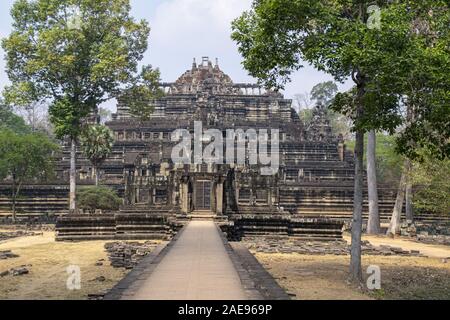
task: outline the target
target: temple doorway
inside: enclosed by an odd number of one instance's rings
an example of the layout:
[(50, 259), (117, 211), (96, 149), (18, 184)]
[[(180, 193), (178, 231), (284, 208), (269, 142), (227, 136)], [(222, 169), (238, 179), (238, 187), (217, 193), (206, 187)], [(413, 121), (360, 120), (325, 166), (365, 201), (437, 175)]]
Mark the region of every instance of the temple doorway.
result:
[(196, 189), (195, 190), (195, 209), (198, 210), (211, 210), (211, 181), (197, 181), (195, 184)]

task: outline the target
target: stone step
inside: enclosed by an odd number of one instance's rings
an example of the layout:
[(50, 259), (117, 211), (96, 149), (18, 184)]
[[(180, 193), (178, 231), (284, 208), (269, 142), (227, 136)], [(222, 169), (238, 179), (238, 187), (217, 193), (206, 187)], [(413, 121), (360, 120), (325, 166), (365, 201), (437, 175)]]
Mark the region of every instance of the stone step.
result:
[(160, 233), (137, 233), (123, 234), (117, 233), (119, 234), (116, 234), (114, 239), (119, 240), (168, 240), (172, 238), (172, 234)]
[(294, 228), (290, 228), (289, 231), (290, 233), (297, 234), (328, 234), (332, 235), (339, 234), (337, 235), (342, 234), (342, 231), (341, 230), (333, 229), (312, 229)]
[(330, 241), (338, 241), (343, 239), (343, 236), (329, 237), (316, 236), (318, 237), (300, 236), (294, 235), (293, 234), (292, 239), (303, 241), (319, 241), (323, 242)]

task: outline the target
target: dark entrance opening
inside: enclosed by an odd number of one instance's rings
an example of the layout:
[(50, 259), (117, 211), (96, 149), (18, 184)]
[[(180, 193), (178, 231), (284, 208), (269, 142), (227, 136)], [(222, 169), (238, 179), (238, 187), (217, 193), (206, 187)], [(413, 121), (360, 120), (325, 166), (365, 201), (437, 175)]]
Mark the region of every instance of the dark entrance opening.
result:
[(196, 200), (195, 202), (196, 206), (196, 210), (211, 210), (211, 182), (209, 181), (199, 181), (197, 182), (196, 183)]

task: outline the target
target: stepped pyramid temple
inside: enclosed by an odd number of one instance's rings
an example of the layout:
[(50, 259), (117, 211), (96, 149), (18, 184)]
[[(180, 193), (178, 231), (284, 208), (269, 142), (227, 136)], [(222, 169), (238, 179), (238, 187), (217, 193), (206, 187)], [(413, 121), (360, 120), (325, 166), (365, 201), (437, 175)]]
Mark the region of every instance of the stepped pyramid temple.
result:
[[(168, 237), (185, 221), (202, 216), (209, 216), (218, 221), (233, 239), (249, 235), (277, 234), (302, 238), (331, 239), (341, 238), (343, 223), (352, 219), (354, 170), (353, 153), (347, 150), (342, 138), (333, 135), (324, 107), (315, 107), (312, 122), (306, 127), (292, 107), (292, 102), (279, 93), (265, 90), (258, 85), (235, 83), (220, 68), (217, 62), (213, 64), (207, 57), (199, 65), (194, 61), (191, 68), (173, 83), (160, 83), (165, 95), (156, 101), (148, 102), (154, 104), (154, 113), (149, 121), (141, 121), (130, 115), (126, 98), (119, 99), (116, 113), (107, 125), (114, 133), (115, 141), (113, 152), (101, 168), (101, 183), (115, 189), (123, 199), (121, 211), (112, 213), (67, 215), (68, 202), (69, 148), (65, 148), (57, 167), (57, 181), (49, 185), (29, 185), (24, 188), (24, 197), (19, 205), (23, 216), (32, 219), (51, 219), (58, 216), (57, 230), (59, 239), (122, 239)], [(250, 140), (244, 136), (243, 163), (210, 163), (190, 161), (186, 163), (174, 163), (172, 152), (181, 139), (174, 139), (174, 131), (181, 129), (195, 137), (195, 124), (201, 123), (203, 133), (210, 129), (220, 130), (225, 138), (230, 130), (240, 133), (253, 129), (270, 147), (275, 132), (279, 132), (276, 138), (279, 142), (279, 164), (272, 174), (262, 174), (263, 165), (249, 162), (255, 153), (249, 148)], [(79, 152), (77, 161), (79, 185), (93, 185), (93, 165)], [(385, 221), (393, 206), (393, 190), (380, 188), (380, 208)], [(4, 186), (0, 188), (3, 204), (3, 212), (7, 211), (8, 189)], [(205, 147), (212, 141), (203, 135), (201, 144)]]

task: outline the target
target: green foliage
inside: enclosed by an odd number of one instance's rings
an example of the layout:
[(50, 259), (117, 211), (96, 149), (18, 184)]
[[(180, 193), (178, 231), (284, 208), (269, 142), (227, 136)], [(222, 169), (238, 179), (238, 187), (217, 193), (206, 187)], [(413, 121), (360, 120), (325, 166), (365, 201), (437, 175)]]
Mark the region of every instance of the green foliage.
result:
[[(379, 184), (383, 184), (389, 186), (394, 186), (398, 184), (401, 176), (404, 157), (398, 154), (396, 150), (396, 137), (387, 135), (379, 132), (377, 135), (376, 153), (377, 175), (377, 180)], [(355, 141), (347, 141), (347, 148), (350, 150), (354, 150)], [(367, 163), (366, 158), (367, 152), (367, 139), (366, 137), (364, 146), (365, 150), (365, 156), (364, 163)]]
[(57, 137), (62, 139), (66, 136), (71, 137), (78, 137), (82, 130), (82, 124), (84, 120), (89, 114), (91, 110), (87, 105), (79, 104), (75, 101), (71, 101), (68, 97), (65, 97), (60, 99), (56, 99), (50, 107), (49, 110), (50, 120), (54, 127), (54, 132)]
[(51, 141), (48, 137), (42, 134), (17, 134), (10, 130), (0, 130), (0, 181), (7, 179), (12, 181), (11, 188), (12, 200), (13, 222), (16, 218), (16, 200), (20, 193), (23, 183), (28, 182), (40, 182), (53, 176), (54, 170), (53, 154), (58, 150), (58, 146)]
[(77, 200), (79, 209), (87, 210), (93, 214), (96, 210), (100, 210), (111, 211), (118, 210), (122, 202), (121, 198), (111, 189), (104, 187), (88, 187), (82, 188), (77, 192)]
[(312, 122), (313, 116), (313, 109), (301, 109), (299, 113), (299, 116), (301, 120), (302, 120), (306, 127)]
[(92, 164), (96, 167), (103, 163), (112, 151), (114, 140), (113, 134), (111, 130), (105, 126), (101, 125), (87, 126), (82, 133), (80, 140), (82, 149), (86, 157), (90, 160)]
[(153, 70), (151, 66), (147, 66), (142, 69), (140, 80), (123, 95), (128, 105), (130, 114), (138, 118), (143, 121), (149, 120), (154, 110), (154, 106), (152, 102), (155, 99), (161, 98), (165, 93), (159, 88), (160, 76), (160, 71), (157, 69)]
[(436, 8), (418, 19), (418, 23), (424, 26), (422, 31), (425, 35), (416, 40), (408, 53), (411, 57), (410, 68), (409, 72), (400, 77), (398, 81), (403, 84), (406, 98), (405, 104), (411, 108), (412, 118), (407, 124), (398, 140), (398, 150), (412, 159), (420, 159), (422, 155), (421, 150), (424, 148), (440, 159), (450, 156), (450, 76), (450, 27), (449, 1), (444, 6), (443, 2), (440, 9)]
[(23, 118), (15, 114), (10, 108), (3, 104), (0, 99), (0, 130), (8, 129), (18, 134), (30, 133), (30, 128), (26, 124)]
[[(251, 9), (234, 21), (232, 38), (238, 43), (240, 52), (244, 58), (244, 67), (268, 87), (278, 89), (283, 88), (294, 72), (302, 67), (301, 60), (312, 63), (316, 68), (332, 75), (339, 82), (351, 77), (357, 86), (353, 92), (338, 95), (333, 109), (352, 118), (356, 131), (383, 130), (393, 133), (402, 124), (407, 124), (406, 128), (398, 138), (399, 151), (410, 156), (415, 156), (414, 150), (426, 146), (437, 155), (450, 155), (450, 129), (449, 94), (450, 80), (449, 29), (450, 20), (448, 1), (439, 0), (419, 1), (406, 0), (398, 1), (376, 1), (381, 10), (381, 28), (368, 28), (367, 23), (369, 16), (368, 7), (373, 1), (328, 0), (320, 1), (292, 0), (255, 0)], [(408, 124), (403, 113), (405, 105), (415, 106), (416, 120)]]
[(6, 88), (4, 94), (10, 105), (26, 105), (33, 102), (46, 101), (50, 102), (50, 118), (55, 127), (55, 133), (60, 139), (64, 136), (78, 137), (83, 119), (99, 105), (115, 96), (122, 88), (132, 86), (136, 80), (137, 66), (147, 48), (147, 41), (150, 29), (145, 21), (136, 22), (130, 15), (130, 0), (18, 0), (14, 3), (11, 13), (14, 22), (12, 33), (1, 42), (6, 55), (6, 71), (12, 84)]
[(311, 98), (317, 101), (317, 103), (322, 105), (327, 106), (331, 103), (335, 96), (338, 91), (338, 88), (335, 82), (331, 81), (326, 81), (328, 82), (323, 82), (318, 84), (314, 86), (311, 92)]
[(350, 119), (343, 115), (330, 109), (327, 109), (327, 115), (329, 119), (333, 134), (336, 136), (342, 135), (343, 139), (347, 141), (352, 138), (351, 126)]
[(2, 130), (0, 133), (0, 179), (4, 179), (8, 177), (15, 179), (19, 184), (25, 181), (32, 180), (43, 180), (50, 177), (53, 173), (53, 154), (58, 150), (58, 146), (43, 134), (32, 134), (20, 135), (8, 130)]
[(450, 214), (450, 159), (441, 160), (437, 160), (431, 157), (429, 153), (423, 155), (424, 161), (415, 163), (412, 172), (412, 181), (417, 186), (413, 201), (416, 208), (421, 211), (427, 213)]
[(400, 180), (402, 172), (404, 160), (404, 157), (398, 154), (396, 150), (396, 142), (395, 137), (384, 134), (377, 134), (376, 156), (377, 172), (377, 181), (382, 184), (389, 186), (396, 186)]
[[(335, 82), (331, 81), (327, 81), (318, 84), (313, 87), (310, 94), (306, 93), (296, 95), (297, 103), (300, 108), (299, 115), (306, 127), (311, 123), (313, 116), (313, 112), (310, 106), (314, 104), (319, 104), (327, 107), (331, 105), (338, 91), (338, 88)], [(327, 116), (333, 131), (333, 134), (337, 136), (341, 135), (345, 140), (349, 140), (351, 137), (351, 126), (347, 117), (338, 113), (330, 108), (327, 108)]]

